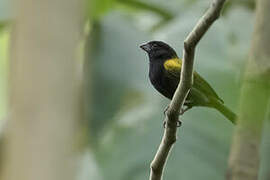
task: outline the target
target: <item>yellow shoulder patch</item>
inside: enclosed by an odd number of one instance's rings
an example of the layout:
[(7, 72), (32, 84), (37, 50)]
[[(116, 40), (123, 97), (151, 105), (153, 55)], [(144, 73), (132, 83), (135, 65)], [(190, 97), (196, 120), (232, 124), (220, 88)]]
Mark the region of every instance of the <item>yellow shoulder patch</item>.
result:
[(164, 67), (167, 71), (174, 72), (180, 72), (181, 66), (182, 66), (182, 62), (181, 60), (177, 58), (173, 58), (173, 59), (166, 60), (164, 63)]

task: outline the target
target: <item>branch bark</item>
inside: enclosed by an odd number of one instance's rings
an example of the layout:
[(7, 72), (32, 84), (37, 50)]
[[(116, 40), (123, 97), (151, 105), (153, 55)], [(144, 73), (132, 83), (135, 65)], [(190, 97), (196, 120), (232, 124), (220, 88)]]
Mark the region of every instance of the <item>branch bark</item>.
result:
[(234, 135), (231, 150), (229, 162), (229, 168), (227, 174), (227, 179), (238, 180), (251, 180), (258, 179), (259, 166), (260, 160), (260, 149), (262, 134), (263, 124), (267, 114), (267, 105), (270, 100), (270, 83), (269, 79), (270, 75), (270, 53), (269, 49), (270, 45), (270, 26), (269, 22), (270, 14), (270, 0), (257, 0), (256, 10), (255, 27), (253, 34), (251, 49), (248, 62), (247, 63), (246, 69), (241, 91), (239, 114), (237, 122), (238, 122)]
[(162, 179), (164, 167), (167, 160), (169, 154), (177, 138), (177, 126), (178, 122), (179, 112), (185, 100), (192, 85), (192, 79), (194, 59), (195, 49), (197, 44), (213, 23), (220, 16), (221, 10), (226, 0), (213, 0), (213, 1), (210, 7), (204, 15), (199, 21), (187, 37), (184, 42), (183, 59), (183, 64), (181, 72), (180, 81), (172, 100), (166, 113), (165, 121), (166, 125), (163, 137), (161, 143), (153, 160), (150, 167), (151, 168), (150, 175), (150, 180), (158, 180)]

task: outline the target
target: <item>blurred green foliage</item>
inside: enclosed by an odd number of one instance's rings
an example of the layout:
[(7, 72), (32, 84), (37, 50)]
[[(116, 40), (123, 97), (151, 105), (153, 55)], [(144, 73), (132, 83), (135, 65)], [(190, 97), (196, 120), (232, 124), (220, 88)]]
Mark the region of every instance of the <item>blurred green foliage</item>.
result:
[[(86, 101), (86, 112), (90, 130), (90, 146), (95, 155), (95, 159), (98, 165), (102, 179), (147, 179), (149, 172), (149, 165), (159, 144), (163, 132), (162, 123), (164, 118), (162, 113), (169, 101), (157, 93), (151, 86), (148, 79), (148, 61), (146, 55), (137, 47), (143, 42), (154, 39), (163, 40), (171, 44), (181, 57), (182, 42), (207, 7), (209, 2), (194, 1), (192, 5), (184, 1), (173, 1), (179, 4), (179, 14), (172, 10), (173, 17), (153, 32), (151, 30), (156, 24), (151, 22), (159, 18), (159, 14), (155, 14), (150, 10), (149, 14), (143, 10), (136, 12), (128, 10), (114, 10), (107, 13), (96, 23), (92, 26), (93, 30), (89, 37), (87, 48), (92, 48), (86, 57), (85, 76), (87, 82), (91, 81), (87, 87), (86, 93), (91, 92)], [(165, 179), (223, 179), (226, 169), (233, 125), (221, 115), (212, 109), (200, 108), (194, 108), (182, 117), (183, 125), (179, 133), (179, 138), (171, 155), (166, 170)], [(250, 22), (253, 18), (252, 12), (246, 9), (232, 6), (230, 11), (215, 24), (200, 43), (196, 54), (195, 67), (198, 72), (210, 82), (224, 100), (226, 104), (236, 111), (243, 64), (247, 57), (252, 26)], [(162, 3), (156, 0), (157, 4)]]
[(89, 0), (87, 1), (88, 5), (87, 8), (88, 6), (87, 12), (89, 12), (88, 15), (89, 15), (95, 19), (98, 19), (99, 18), (104, 14), (110, 10), (114, 7), (114, 3), (116, 0)]

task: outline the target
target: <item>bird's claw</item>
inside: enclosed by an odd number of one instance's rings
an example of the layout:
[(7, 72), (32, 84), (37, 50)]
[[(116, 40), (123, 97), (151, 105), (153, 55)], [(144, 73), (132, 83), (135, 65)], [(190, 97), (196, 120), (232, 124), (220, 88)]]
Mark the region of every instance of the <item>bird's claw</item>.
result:
[[(182, 126), (182, 122), (179, 120), (178, 119), (176, 126), (177, 127), (181, 127)], [(167, 121), (163, 121), (163, 128), (166, 128)]]
[(166, 128), (166, 125), (167, 123), (164, 119), (163, 124), (163, 128)]
[(177, 127), (181, 127), (182, 123), (179, 119), (177, 122)]
[[(179, 109), (181, 110), (180, 111), (179, 115), (181, 116), (182, 115), (192, 107), (188, 107), (188, 106), (184, 108)], [(181, 127), (182, 123), (180, 120), (178, 120), (176, 125), (177, 127)], [(170, 106), (169, 105), (167, 106), (166, 107), (163, 112), (164, 115), (166, 115), (166, 113)], [(163, 128), (166, 128), (167, 121), (163, 121)]]

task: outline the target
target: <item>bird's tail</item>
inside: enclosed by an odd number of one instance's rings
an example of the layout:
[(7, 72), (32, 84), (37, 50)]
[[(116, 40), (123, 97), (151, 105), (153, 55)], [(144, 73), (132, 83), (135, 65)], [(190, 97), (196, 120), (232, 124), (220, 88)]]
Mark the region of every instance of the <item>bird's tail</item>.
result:
[(221, 102), (219, 100), (215, 100), (212, 105), (215, 109), (216, 109), (222, 114), (229, 120), (234, 124), (236, 124), (236, 121), (237, 117), (235, 113), (233, 112), (228, 108)]

